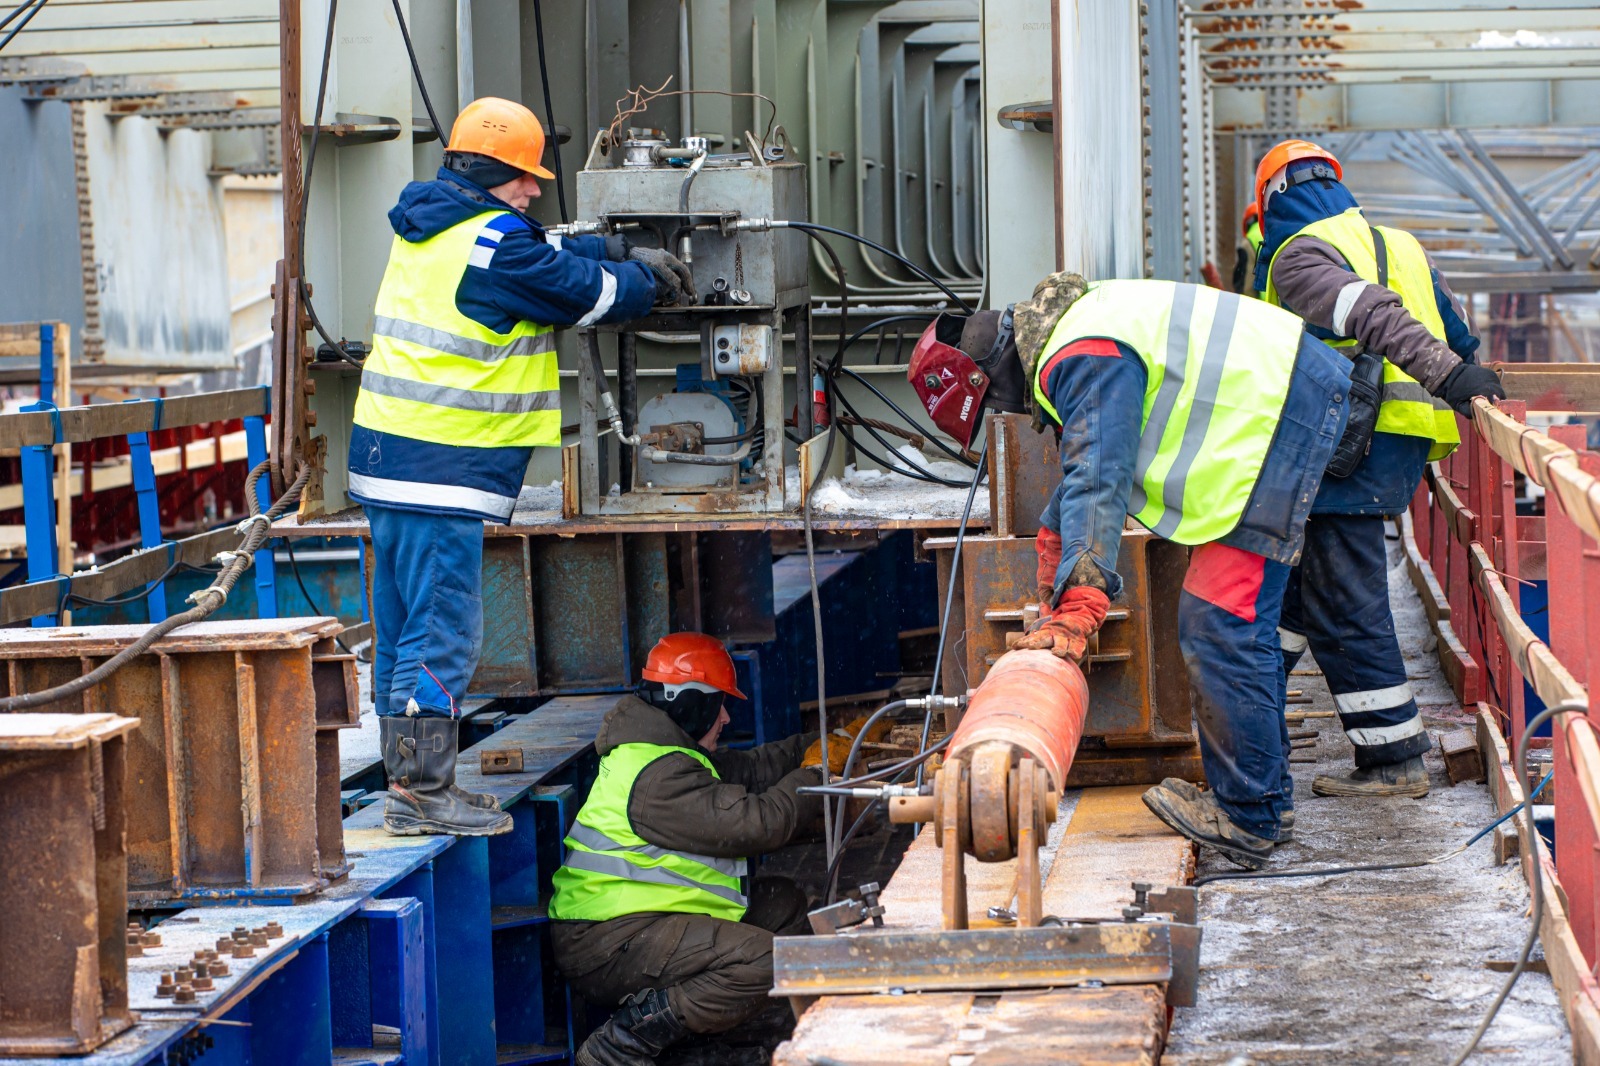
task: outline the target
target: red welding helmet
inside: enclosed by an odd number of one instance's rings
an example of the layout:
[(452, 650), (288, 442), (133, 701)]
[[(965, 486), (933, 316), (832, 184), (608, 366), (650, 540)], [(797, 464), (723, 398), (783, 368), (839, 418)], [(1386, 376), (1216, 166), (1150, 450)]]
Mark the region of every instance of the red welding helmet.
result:
[(1016, 349), (1011, 306), (1002, 311), (984, 311), (971, 315), (941, 314), (929, 325), (913, 350), (907, 378), (936, 426), (954, 439), (963, 448), (969, 447), (985, 408), (1014, 412), (1025, 411), (1025, 374)]

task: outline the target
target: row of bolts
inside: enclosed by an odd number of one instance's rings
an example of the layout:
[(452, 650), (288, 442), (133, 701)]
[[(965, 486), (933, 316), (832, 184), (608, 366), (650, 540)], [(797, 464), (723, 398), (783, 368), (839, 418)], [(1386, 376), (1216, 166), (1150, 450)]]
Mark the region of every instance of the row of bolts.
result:
[[(285, 936), (281, 924), (270, 920), (265, 926), (252, 929), (236, 925), (231, 934), (217, 939), (215, 950), (196, 950), (190, 964), (162, 974), (155, 993), (158, 998), (172, 998), (176, 1004), (195, 1003), (197, 992), (209, 992), (215, 988), (214, 978), (229, 976), (230, 970), (223, 958), (249, 959), (254, 957), (256, 948), (268, 946), (270, 941)], [(127, 954), (131, 957), (144, 956), (145, 949), (161, 947), (161, 934), (146, 930), (136, 922), (129, 922), (126, 933)]]

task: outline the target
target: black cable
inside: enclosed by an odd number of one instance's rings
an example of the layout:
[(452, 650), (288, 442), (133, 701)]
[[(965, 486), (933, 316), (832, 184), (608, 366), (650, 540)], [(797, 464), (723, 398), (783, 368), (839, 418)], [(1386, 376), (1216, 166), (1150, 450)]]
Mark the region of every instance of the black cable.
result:
[[(861, 235), (837, 228), (810, 222), (787, 221), (782, 224), (789, 228), (833, 234), (858, 242), (898, 261), (919, 277), (938, 288), (967, 314), (973, 314), (973, 309), (949, 287), (912, 261)], [(845, 287), (841, 276), (841, 296)]]
[(556, 136), (551, 93), (546, 60), (546, 48), (542, 20), (542, 0), (535, 0), (533, 5), (538, 58), (548, 131), (548, 142), (551, 146), (560, 216), (564, 224), (570, 222), (564, 188), (563, 170), (559, 144)]
[[(0, 42), (0, 50), (4, 49), (11, 41), (34, 17), (44, 6), (47, 0), (39, 0), (8, 34)], [(7, 21), (23, 8), (19, 7), (7, 16)]]
[[(441, 145), (446, 145), (448, 140), (431, 102), (412, 43), (407, 24), (398, 0), (392, 0), (393, 6), (414, 77), (431, 124)], [(332, 21), (330, 13), (330, 26)]]
[[(918, 470), (907, 460), (904, 468), (872, 452), (860, 444), (849, 427), (841, 425), (840, 430), (853, 445), (866, 456), (892, 472), (917, 480), (954, 488), (967, 488), (969, 483), (945, 478), (926, 469)], [(870, 425), (841, 392), (836, 392), (837, 399), (871, 436), (891, 455), (899, 455), (895, 447), (882, 437), (876, 427)]]
[(302, 180), (299, 210), (298, 256), (300, 299), (315, 330), (327, 346), (341, 358), (359, 368), (363, 364), (345, 349), (345, 339), (335, 342), (323, 325), (312, 304), (309, 284), (305, 276), (306, 271), (305, 252), (308, 208), (329, 74), (338, 0), (329, 0), (328, 18), (313, 123), (313, 129)]
[[(941, 685), (943, 661), (948, 629), (964, 541), (977, 488), (984, 475), (988, 448), (988, 438), (986, 434), (984, 443), (980, 451), (978, 467), (974, 473), (955, 542), (950, 572), (951, 576), (942, 615), (936, 657), (930, 687), (930, 696), (938, 693)], [(928, 736), (931, 729), (932, 708), (931, 702), (924, 719), (921, 746), (926, 749)], [(919, 769), (918, 784), (922, 783), (922, 775)]]
[[(849, 367), (841, 367), (841, 373), (864, 386), (912, 427), (920, 432), (922, 428), (910, 415), (866, 378)], [(952, 459), (970, 467), (976, 466), (969, 457), (945, 444), (934, 433), (928, 433), (927, 439)]]
[[(1530, 926), (1517, 962), (1500, 992), (1486, 1013), (1463, 1052), (1453, 1061), (1452, 1066), (1461, 1066), (1471, 1056), (1520, 977), (1527, 968), (1534, 945), (1539, 937), (1539, 928), (1543, 915), (1542, 864), (1539, 853), (1539, 837), (1533, 815), (1532, 793), (1523, 807), (1524, 830), (1531, 855), (1529, 883), (1532, 906)], [(1515, 749), (1513, 762), (1518, 782), (1527, 782), (1526, 758), (1529, 741), (1540, 726), (1558, 714), (1588, 712), (1587, 702), (1568, 701), (1548, 707), (1526, 723)]]
[[(325, 616), (325, 612), (316, 604), (303, 580), (293, 548), (292, 538), (285, 536), (282, 540), (297, 584), (314, 616)], [(355, 655), (350, 648), (344, 643), (341, 636), (336, 636), (335, 639), (341, 649), (347, 654)]]
[(0, 29), (4, 29), (8, 25), (20, 14), (25, 10), (34, 6), (42, 6), (42, 4), (35, 5), (34, 0), (24, 0), (1, 20), (0, 18)]

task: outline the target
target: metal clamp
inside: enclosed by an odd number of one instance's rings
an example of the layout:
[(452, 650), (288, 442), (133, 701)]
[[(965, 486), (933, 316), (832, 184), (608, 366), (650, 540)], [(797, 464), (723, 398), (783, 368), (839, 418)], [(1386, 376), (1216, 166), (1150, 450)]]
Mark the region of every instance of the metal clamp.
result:
[(846, 899), (834, 904), (810, 911), (807, 917), (814, 933), (821, 935), (834, 934), (843, 929), (862, 924), (870, 919), (875, 927), (883, 927), (884, 909), (879, 901), (880, 885), (876, 881), (859, 886), (860, 899)]

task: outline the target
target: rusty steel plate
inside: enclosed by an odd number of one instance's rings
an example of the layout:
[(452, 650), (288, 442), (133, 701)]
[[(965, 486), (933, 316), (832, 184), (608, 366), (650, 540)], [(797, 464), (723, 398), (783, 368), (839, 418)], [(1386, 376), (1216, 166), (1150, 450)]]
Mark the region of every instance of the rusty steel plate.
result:
[(869, 931), (850, 935), (774, 938), (774, 997), (814, 997), (818, 995), (1068, 987), (1094, 981), (1109, 985), (1167, 983), (1169, 1004), (1187, 1007), (1195, 1002), (1200, 928), (1157, 921), (1062, 927), (962, 930), (903, 933)]

